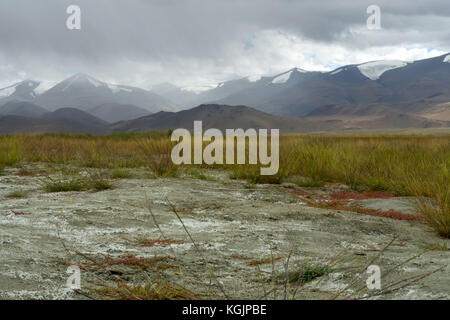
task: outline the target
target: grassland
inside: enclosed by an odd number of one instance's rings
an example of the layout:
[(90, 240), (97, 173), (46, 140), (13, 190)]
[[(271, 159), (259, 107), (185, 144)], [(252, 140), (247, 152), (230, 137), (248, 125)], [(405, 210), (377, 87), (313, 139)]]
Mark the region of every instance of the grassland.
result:
[[(215, 167), (230, 170), (232, 178), (245, 179), (252, 183), (270, 183), (293, 182), (303, 187), (323, 185), (328, 182), (342, 182), (359, 191), (387, 191), (397, 195), (411, 195), (417, 197), (419, 210), (423, 213), (427, 222), (444, 238), (450, 237), (450, 135), (434, 136), (370, 135), (319, 135), (282, 136), (280, 140), (280, 170), (276, 176), (260, 176), (258, 166), (240, 165), (216, 165)], [(3, 167), (19, 166), (24, 163), (42, 162), (92, 168), (105, 168), (116, 169), (117, 175), (123, 175), (126, 169), (146, 167), (155, 176), (169, 177), (177, 174), (177, 167), (171, 163), (170, 154), (173, 144), (166, 133), (142, 133), (138, 134), (119, 134), (107, 136), (65, 135), (19, 136), (0, 136), (0, 173)]]

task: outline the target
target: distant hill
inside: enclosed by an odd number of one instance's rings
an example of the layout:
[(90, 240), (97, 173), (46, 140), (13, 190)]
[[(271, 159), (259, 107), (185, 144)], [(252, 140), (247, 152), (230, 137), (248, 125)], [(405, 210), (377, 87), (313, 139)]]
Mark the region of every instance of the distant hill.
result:
[(106, 126), (107, 122), (96, 117), (84, 111), (74, 108), (62, 108), (52, 112), (47, 113), (41, 116), (41, 118), (46, 119), (63, 119), (70, 120), (76, 123), (81, 123), (85, 125), (98, 126)]
[[(192, 132), (194, 121), (201, 120), (203, 124), (203, 129), (216, 128), (225, 132), (226, 129), (280, 129), (281, 134), (296, 133), (339, 131), (351, 129), (389, 129), (450, 127), (450, 121), (443, 121), (425, 117), (397, 112), (375, 114), (363, 109), (354, 111), (361, 113), (356, 116), (342, 115), (337, 115), (301, 118), (285, 118), (269, 114), (244, 106), (208, 105), (201, 105), (192, 109), (178, 112), (160, 112), (135, 119), (111, 124), (88, 113), (74, 108), (63, 108), (56, 111), (47, 113), (35, 118), (8, 115), (0, 117), (0, 134), (29, 133), (79, 133), (104, 134), (115, 132), (165, 131), (169, 129), (185, 128)], [(351, 108), (347, 111), (351, 113)]]
[(11, 101), (0, 107), (0, 115), (12, 115), (28, 117), (39, 117), (48, 112), (49, 111), (41, 107), (28, 102), (20, 101)]
[(357, 122), (358, 126), (364, 129), (396, 129), (419, 128), (431, 128), (450, 127), (450, 121), (443, 121), (435, 120), (413, 115), (400, 113), (391, 113), (374, 119), (362, 120)]
[[(105, 134), (109, 133), (108, 123), (86, 112), (73, 108), (63, 108), (52, 112), (47, 112), (40, 114), (35, 114), (35, 117), (23, 115), (0, 115), (0, 134), (17, 134), (22, 133), (31, 134), (54, 133), (72, 133), (101, 134)], [(37, 107), (32, 105), (30, 106)]]
[(202, 120), (204, 130), (211, 128), (216, 128), (221, 130), (239, 128), (246, 129), (250, 128), (259, 129), (280, 129), (282, 133), (307, 132), (324, 130), (329, 129), (334, 130), (340, 128), (339, 121), (313, 121), (297, 118), (288, 119), (272, 115), (244, 106), (206, 105), (202, 105), (191, 109), (178, 112), (161, 112), (137, 119), (133, 120), (120, 122), (110, 126), (113, 131), (119, 131), (135, 132), (153, 130), (164, 130), (180, 128), (185, 128), (192, 132), (194, 120)]
[(146, 116), (151, 113), (147, 110), (130, 105), (125, 105), (114, 103), (108, 103), (87, 110), (87, 112), (109, 123), (117, 123), (115, 122), (130, 120)]
[(0, 116), (0, 135), (11, 134), (33, 134), (56, 133), (78, 133), (93, 134), (97, 135), (110, 133), (110, 130), (105, 126), (87, 124), (74, 120), (67, 119), (31, 118), (16, 116), (12, 116)]

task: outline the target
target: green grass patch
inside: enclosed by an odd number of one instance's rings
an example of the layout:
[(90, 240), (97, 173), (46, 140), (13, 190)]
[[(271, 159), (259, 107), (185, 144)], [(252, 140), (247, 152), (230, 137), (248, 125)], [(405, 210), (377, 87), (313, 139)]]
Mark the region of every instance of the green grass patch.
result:
[(43, 187), (45, 191), (50, 193), (65, 192), (73, 192), (71, 191), (77, 192), (84, 191), (89, 189), (89, 184), (85, 180), (77, 178), (72, 179), (68, 180), (55, 180), (51, 178), (47, 178), (47, 179), (43, 181)]
[(18, 199), (27, 198), (28, 196), (28, 192), (21, 190), (16, 190), (7, 194), (6, 197), (12, 199)]
[(112, 179), (128, 179), (132, 178), (132, 176), (131, 172), (125, 169), (116, 169), (111, 172), (110, 177)]
[(49, 176), (44, 179), (40, 181), (45, 191), (50, 193), (65, 192), (78, 192), (90, 190), (97, 191), (101, 191), (113, 189), (115, 187), (113, 183), (109, 180), (104, 172), (88, 172), (85, 174), (78, 172), (78, 174), (70, 175), (63, 175), (57, 178), (53, 178)]
[[(326, 265), (319, 265), (311, 264), (303, 266), (298, 270), (294, 271), (288, 273), (287, 278), (288, 282), (290, 283), (305, 284), (310, 282), (318, 278), (330, 273), (332, 270), (330, 266)], [(280, 279), (286, 280), (286, 275), (284, 274), (279, 276)]]

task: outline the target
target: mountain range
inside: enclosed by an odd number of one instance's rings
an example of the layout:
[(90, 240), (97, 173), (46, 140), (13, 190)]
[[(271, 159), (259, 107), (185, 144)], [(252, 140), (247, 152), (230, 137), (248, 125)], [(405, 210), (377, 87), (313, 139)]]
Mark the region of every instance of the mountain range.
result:
[[(401, 112), (421, 112), (432, 106), (450, 101), (450, 53), (439, 57), (411, 62), (395, 61), (378, 61), (355, 65), (344, 66), (330, 72), (311, 72), (296, 68), (274, 76), (266, 77), (248, 77), (219, 84), (216, 88), (200, 94), (199, 100), (193, 103), (216, 103), (230, 105), (245, 105), (272, 114), (289, 117), (306, 117), (315, 113), (317, 109), (325, 107), (329, 108), (366, 107), (370, 105), (373, 110), (387, 106)], [(412, 110), (407, 109), (410, 105)]]
[[(450, 53), (442, 56), (416, 61), (378, 61), (341, 67), (329, 72), (306, 71), (297, 67), (273, 76), (252, 76), (220, 83), (214, 88), (197, 94), (167, 83), (155, 86), (150, 91), (130, 86), (110, 84), (81, 73), (64, 80), (47, 90), (42, 90), (39, 81), (28, 80), (17, 83), (0, 90), (0, 133), (35, 132), (78, 132), (100, 134), (115, 131), (165, 130), (180, 127), (191, 127), (194, 120), (202, 120), (208, 125), (219, 128), (225, 127), (282, 128), (286, 132), (303, 132), (354, 129), (362, 129), (447, 127), (450, 120)], [(69, 120), (72, 124), (64, 126)]]
[(105, 104), (116, 104), (131, 105), (152, 112), (157, 112), (162, 110), (171, 111), (176, 110), (175, 105), (166, 99), (150, 91), (130, 86), (120, 85), (115, 85), (100, 81), (86, 74), (79, 73), (69, 78), (64, 80), (40, 94), (36, 93), (40, 83), (36, 81), (27, 80), (0, 90), (0, 105), (10, 101), (27, 101), (51, 111), (65, 107), (77, 108), (83, 110), (87, 110)]

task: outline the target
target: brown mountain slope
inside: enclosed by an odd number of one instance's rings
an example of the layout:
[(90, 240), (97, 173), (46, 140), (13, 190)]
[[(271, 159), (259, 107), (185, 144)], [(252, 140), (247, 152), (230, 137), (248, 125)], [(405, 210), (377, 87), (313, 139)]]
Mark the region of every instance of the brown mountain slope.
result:
[(194, 121), (202, 120), (204, 130), (210, 128), (216, 128), (221, 130), (241, 128), (244, 129), (252, 128), (257, 129), (280, 129), (280, 133), (310, 132), (328, 130), (337, 130), (342, 128), (341, 121), (328, 121), (312, 120), (297, 118), (284, 118), (268, 114), (248, 107), (242, 106), (206, 105), (202, 105), (195, 108), (175, 113), (165, 112), (160, 112), (152, 115), (129, 121), (120, 122), (111, 126), (111, 129), (115, 131), (126, 131), (133, 132), (153, 130), (164, 130), (180, 128), (184, 128), (192, 131)]

